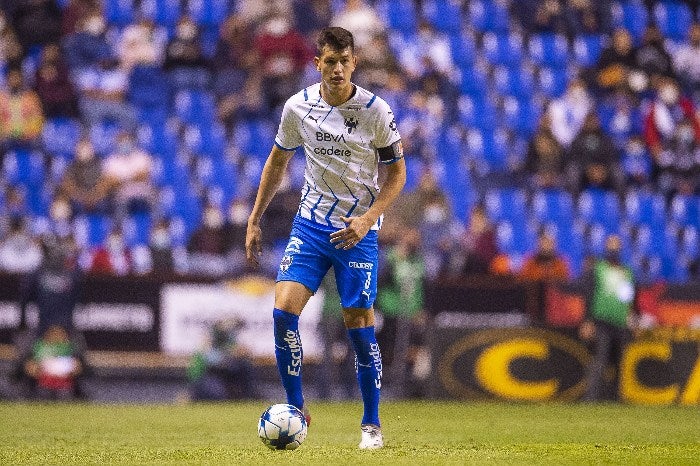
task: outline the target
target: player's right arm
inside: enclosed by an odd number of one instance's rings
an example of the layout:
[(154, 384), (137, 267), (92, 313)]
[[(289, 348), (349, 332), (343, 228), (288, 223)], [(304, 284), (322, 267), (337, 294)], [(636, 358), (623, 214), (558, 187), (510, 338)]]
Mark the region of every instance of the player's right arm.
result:
[(249, 217), (247, 225), (246, 244), (246, 256), (248, 261), (253, 264), (259, 265), (259, 257), (262, 252), (260, 220), (262, 216), (278, 189), (285, 173), (290, 159), (294, 152), (285, 150), (276, 145), (272, 149), (262, 171), (260, 183), (257, 193), (255, 204)]

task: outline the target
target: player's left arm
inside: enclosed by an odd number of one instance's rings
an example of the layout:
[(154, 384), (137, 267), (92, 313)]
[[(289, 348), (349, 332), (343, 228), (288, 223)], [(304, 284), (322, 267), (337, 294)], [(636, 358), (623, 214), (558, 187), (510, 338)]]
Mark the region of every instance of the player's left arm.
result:
[[(386, 149), (388, 154), (389, 148), (394, 155), (387, 167), (387, 176), (375, 201), (365, 214), (355, 217), (340, 217), (347, 226), (343, 229), (331, 234), (331, 242), (336, 243), (336, 249), (350, 249), (360, 242), (382, 214), (394, 201), (398, 196), (406, 183), (406, 168), (405, 161), (402, 155), (399, 140)], [(380, 160), (382, 156), (382, 149), (380, 149)]]

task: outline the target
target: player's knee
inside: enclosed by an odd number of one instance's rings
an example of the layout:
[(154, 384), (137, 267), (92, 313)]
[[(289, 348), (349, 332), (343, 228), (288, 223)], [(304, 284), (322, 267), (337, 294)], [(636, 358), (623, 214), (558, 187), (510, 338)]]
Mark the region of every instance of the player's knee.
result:
[(355, 328), (361, 328), (374, 326), (374, 312), (373, 308), (366, 309), (362, 308), (345, 308), (343, 311), (343, 317), (346, 328), (350, 329)]
[(275, 308), (294, 314), (300, 315), (307, 302), (313, 294), (307, 287), (298, 282), (286, 281), (281, 281), (276, 283), (275, 292)]

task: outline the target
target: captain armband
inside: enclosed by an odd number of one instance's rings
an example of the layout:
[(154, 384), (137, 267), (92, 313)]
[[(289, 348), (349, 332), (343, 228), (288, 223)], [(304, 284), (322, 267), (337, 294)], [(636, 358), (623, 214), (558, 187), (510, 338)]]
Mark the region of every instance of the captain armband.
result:
[(377, 154), (378, 152), (380, 162), (388, 165), (393, 163), (403, 158), (404, 157), (401, 140), (398, 140), (389, 146), (377, 149)]

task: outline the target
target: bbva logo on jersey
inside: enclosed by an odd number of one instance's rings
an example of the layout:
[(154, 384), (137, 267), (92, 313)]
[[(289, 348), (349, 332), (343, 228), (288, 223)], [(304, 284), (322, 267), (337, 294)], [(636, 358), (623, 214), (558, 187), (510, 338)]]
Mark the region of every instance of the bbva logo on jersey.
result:
[(343, 134), (339, 135), (335, 135), (324, 132), (318, 131), (316, 133), (316, 139), (317, 141), (336, 142), (341, 142), (345, 143), (346, 142)]

